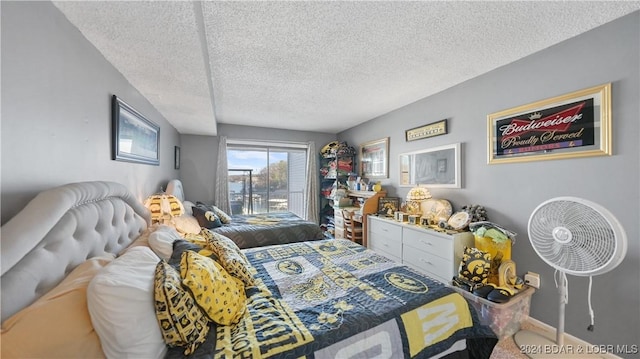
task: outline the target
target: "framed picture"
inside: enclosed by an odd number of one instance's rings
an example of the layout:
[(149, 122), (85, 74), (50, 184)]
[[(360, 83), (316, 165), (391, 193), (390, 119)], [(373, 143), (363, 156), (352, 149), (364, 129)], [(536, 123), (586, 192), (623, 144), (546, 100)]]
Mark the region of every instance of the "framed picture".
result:
[(180, 147), (178, 146), (174, 146), (174, 169), (180, 169)]
[(449, 145), (441, 146), (423, 150), (400, 154), (399, 158), (400, 170), (400, 186), (409, 187), (413, 187), (419, 184), (432, 188), (461, 188), (461, 142)]
[(394, 217), (394, 213), (398, 211), (400, 207), (400, 197), (380, 197), (378, 200), (378, 215), (392, 217)]
[(437, 136), (447, 134), (448, 130), (447, 125), (447, 119), (435, 122), (422, 126), (411, 129), (405, 131), (405, 137), (407, 142), (415, 140)]
[(112, 95), (112, 160), (124, 161), (141, 163), (153, 165), (159, 165), (159, 152), (160, 130), (159, 126), (147, 119), (138, 112), (115, 95)]
[(572, 158), (579, 157), (612, 155), (611, 130), (611, 84), (609, 83), (506, 110), (488, 115), (488, 164)]
[(365, 143), (360, 146), (360, 159), (361, 169), (360, 173), (361, 177), (372, 178), (389, 178), (388, 167), (389, 137)]

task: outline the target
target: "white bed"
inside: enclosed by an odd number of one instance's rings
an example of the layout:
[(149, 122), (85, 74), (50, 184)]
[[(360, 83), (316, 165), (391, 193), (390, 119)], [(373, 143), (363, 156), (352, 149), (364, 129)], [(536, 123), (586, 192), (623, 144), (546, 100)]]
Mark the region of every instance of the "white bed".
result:
[[(70, 184), (41, 192), (20, 212), (1, 227), (1, 308), (2, 330), (2, 357), (63, 357), (68, 356), (103, 357), (100, 341), (92, 326), (86, 306), (86, 289), (94, 274), (114, 259), (115, 255), (123, 251), (147, 230), (149, 222), (149, 213), (140, 200), (134, 197), (124, 185), (111, 182), (85, 182)], [(81, 310), (68, 310), (69, 306), (85, 307)], [(79, 271), (72, 273), (80, 265)]]

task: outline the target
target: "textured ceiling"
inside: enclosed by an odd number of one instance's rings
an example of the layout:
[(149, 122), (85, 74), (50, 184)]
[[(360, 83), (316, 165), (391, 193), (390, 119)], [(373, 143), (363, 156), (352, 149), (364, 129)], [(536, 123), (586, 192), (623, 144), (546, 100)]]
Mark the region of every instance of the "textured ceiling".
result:
[(53, 2), (99, 51), (183, 134), (216, 135), (218, 123), (223, 123), (336, 133), (475, 77), (639, 9), (640, 2), (533, 1), (529, 2), (435, 1), (413, 2), (314, 2), (140, 1), (58, 1)]

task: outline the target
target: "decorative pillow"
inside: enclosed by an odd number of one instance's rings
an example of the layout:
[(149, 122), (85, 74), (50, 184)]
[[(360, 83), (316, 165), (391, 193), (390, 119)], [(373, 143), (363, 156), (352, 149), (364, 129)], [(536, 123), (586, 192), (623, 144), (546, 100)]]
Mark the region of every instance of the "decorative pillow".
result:
[(101, 270), (90, 282), (87, 292), (87, 302), (92, 324), (101, 341), (103, 351), (108, 358), (156, 358), (163, 357), (167, 349), (155, 314), (154, 303), (154, 277), (156, 265), (160, 259), (149, 247), (139, 246), (130, 249)]
[(487, 281), (490, 270), (491, 258), (490, 254), (473, 247), (467, 247), (465, 246), (461, 262), (459, 268), (459, 277), (475, 283), (480, 283), (487, 284)]
[(232, 220), (230, 216), (226, 213), (215, 206), (212, 207), (213, 211), (220, 219), (223, 224), (230, 224)]
[(210, 230), (205, 228), (201, 228), (201, 231), (197, 234), (185, 234), (184, 239), (192, 243), (200, 245), (202, 247), (206, 247), (208, 242), (207, 237), (208, 239), (211, 235), (211, 231)]
[(200, 226), (208, 229), (215, 228), (222, 226), (220, 219), (216, 216), (214, 212), (209, 210), (202, 206), (192, 206), (193, 215), (197, 220)]
[(246, 257), (232, 240), (225, 236), (209, 231), (203, 231), (206, 232), (207, 247), (215, 253), (218, 257), (220, 262), (227, 272), (239, 279), (248, 287), (255, 286), (255, 282), (254, 275), (256, 271), (251, 265)]
[(222, 325), (230, 325), (238, 322), (246, 310), (246, 295), (243, 283), (226, 272), (222, 266), (215, 261), (191, 251), (185, 251), (182, 255), (180, 267), (180, 274), (183, 279), (183, 284), (188, 287), (199, 306), (203, 309), (211, 320)]
[(174, 224), (175, 228), (179, 233), (186, 234), (197, 234), (201, 231), (201, 227), (197, 219), (190, 214), (184, 214), (181, 216), (172, 218), (172, 223)]
[(189, 292), (182, 288), (182, 280), (178, 271), (163, 260), (157, 264), (155, 272), (155, 312), (165, 343), (171, 347), (185, 347), (184, 354), (188, 355), (194, 352), (200, 344), (204, 342), (209, 331), (209, 321), (207, 316), (199, 307)]
[(104, 354), (101, 346), (100, 339), (92, 326), (91, 319), (87, 306), (87, 288), (92, 278), (105, 266), (114, 259), (113, 255), (91, 258), (77, 266), (74, 270), (67, 275), (63, 281), (35, 302), (4, 321), (0, 338), (2, 345), (2, 357), (11, 358), (45, 358), (55, 356), (62, 358), (104, 358)]
[(196, 206), (198, 206), (207, 210), (214, 212), (220, 219), (223, 224), (227, 224), (231, 223), (232, 219), (229, 215), (217, 207), (213, 205), (208, 205), (202, 202), (196, 202)]
[(181, 261), (182, 253), (189, 250), (195, 252), (199, 254), (217, 261), (219, 260), (218, 256), (212, 251), (197, 244), (192, 243), (186, 240), (178, 240), (173, 243), (173, 252), (168, 262), (173, 268), (179, 269)]
[(168, 260), (171, 256), (173, 252), (173, 244), (176, 240), (180, 240), (182, 238), (178, 232), (172, 227), (165, 225), (158, 225), (155, 231), (149, 235), (149, 246), (161, 259)]

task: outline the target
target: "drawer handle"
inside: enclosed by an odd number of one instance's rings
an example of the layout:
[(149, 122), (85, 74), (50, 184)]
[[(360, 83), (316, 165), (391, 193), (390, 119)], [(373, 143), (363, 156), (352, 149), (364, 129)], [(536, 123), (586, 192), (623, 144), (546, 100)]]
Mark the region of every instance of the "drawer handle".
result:
[(421, 261), (429, 265), (433, 265), (433, 263), (427, 260), (422, 259)]
[(431, 246), (433, 246), (433, 243), (424, 241), (421, 241), (421, 243)]

